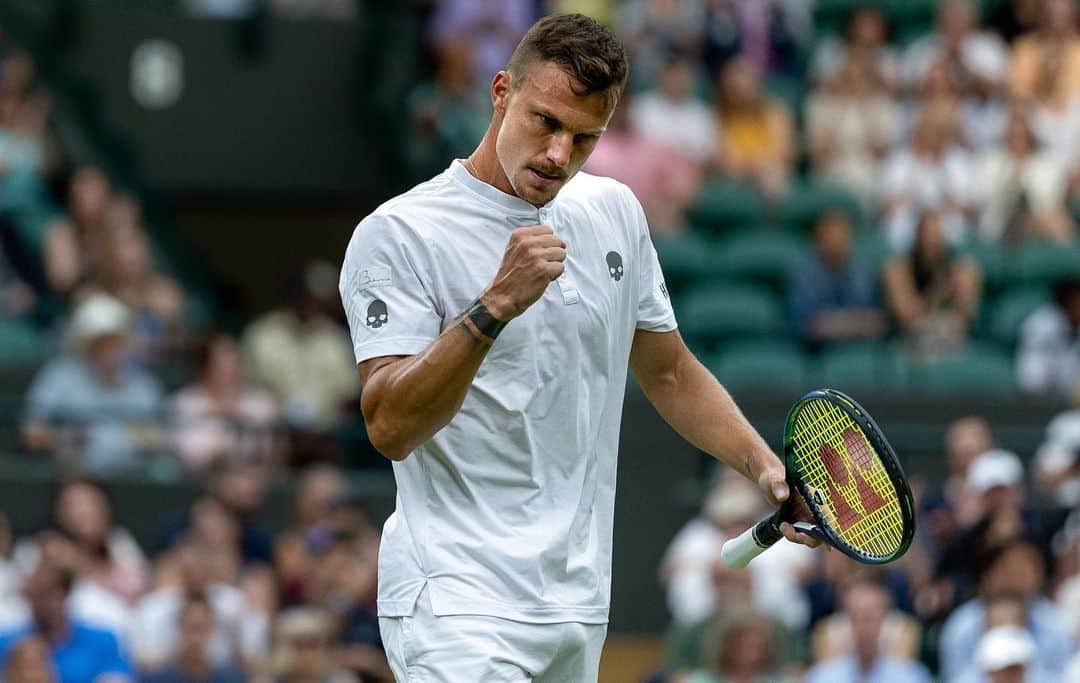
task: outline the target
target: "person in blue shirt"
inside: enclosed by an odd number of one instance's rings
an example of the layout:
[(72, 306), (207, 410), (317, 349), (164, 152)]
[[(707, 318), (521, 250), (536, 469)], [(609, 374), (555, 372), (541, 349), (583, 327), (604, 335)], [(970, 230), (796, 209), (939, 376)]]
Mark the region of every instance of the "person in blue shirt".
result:
[(24, 583), (23, 591), (31, 612), (31, 624), (11, 632), (0, 634), (0, 659), (6, 667), (8, 657), (19, 644), (30, 638), (40, 637), (47, 645), (51, 662), (60, 683), (129, 683), (132, 679), (132, 669), (115, 636), (109, 632), (96, 629), (70, 619), (67, 610), (67, 600), (74, 576), (64, 568), (43, 558)]
[(244, 672), (238, 668), (230, 666), (219, 667), (214, 665), (206, 655), (214, 627), (214, 614), (211, 606), (204, 595), (193, 595), (187, 599), (179, 615), (179, 624), (180, 642), (177, 653), (171, 665), (142, 677), (142, 683), (242, 683), (246, 680)]
[(814, 229), (814, 248), (791, 272), (789, 284), (789, 306), (791, 323), (795, 331), (807, 342), (815, 344), (881, 337), (887, 329), (884, 313), (874, 305), (874, 276), (870, 269), (852, 257), (852, 228), (850, 219), (844, 211), (834, 209), (823, 212), (816, 222)]
[(880, 638), (884, 621), (891, 607), (891, 599), (885, 587), (877, 583), (865, 581), (850, 585), (844, 596), (844, 611), (850, 620), (853, 639), (852, 653), (821, 662), (807, 671), (805, 683), (931, 683), (932, 679), (925, 667), (917, 662), (885, 655), (880, 651)]

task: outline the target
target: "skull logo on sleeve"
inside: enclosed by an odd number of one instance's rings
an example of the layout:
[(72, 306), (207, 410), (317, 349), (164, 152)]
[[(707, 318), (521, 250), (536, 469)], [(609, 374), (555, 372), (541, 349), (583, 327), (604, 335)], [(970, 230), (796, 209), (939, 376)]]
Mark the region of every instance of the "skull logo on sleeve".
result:
[(388, 310), (385, 302), (379, 299), (375, 299), (369, 304), (366, 315), (366, 325), (371, 328), (376, 329), (380, 328), (388, 322)]

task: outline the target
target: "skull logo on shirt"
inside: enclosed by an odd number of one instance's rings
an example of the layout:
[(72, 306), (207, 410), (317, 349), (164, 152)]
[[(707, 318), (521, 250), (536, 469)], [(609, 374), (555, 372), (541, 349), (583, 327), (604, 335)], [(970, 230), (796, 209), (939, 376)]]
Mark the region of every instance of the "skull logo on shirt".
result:
[(366, 325), (371, 328), (377, 329), (388, 323), (388, 310), (385, 302), (379, 299), (375, 299), (370, 304), (367, 310), (366, 317)]
[(609, 274), (616, 283), (622, 279), (624, 272), (623, 262), (620, 254), (614, 251), (609, 251), (606, 256), (606, 260)]

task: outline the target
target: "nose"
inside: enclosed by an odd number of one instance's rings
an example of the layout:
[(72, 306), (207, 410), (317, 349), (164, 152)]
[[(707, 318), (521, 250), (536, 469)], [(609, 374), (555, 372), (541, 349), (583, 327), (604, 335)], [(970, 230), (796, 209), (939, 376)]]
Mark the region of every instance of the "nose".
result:
[(568, 166), (573, 146), (573, 137), (568, 133), (557, 133), (552, 135), (548, 146), (547, 153), (548, 160), (554, 165), (564, 170)]

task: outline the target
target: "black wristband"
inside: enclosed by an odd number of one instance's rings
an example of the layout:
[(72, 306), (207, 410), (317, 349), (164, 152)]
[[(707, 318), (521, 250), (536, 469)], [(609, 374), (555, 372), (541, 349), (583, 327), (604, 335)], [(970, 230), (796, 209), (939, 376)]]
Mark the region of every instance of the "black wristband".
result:
[(471, 323), (470, 327), (483, 336), (488, 343), (493, 343), (508, 321), (499, 320), (494, 317), (480, 299), (476, 299), (464, 313), (464, 318)]

